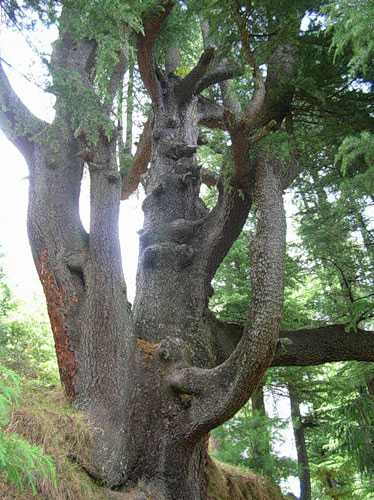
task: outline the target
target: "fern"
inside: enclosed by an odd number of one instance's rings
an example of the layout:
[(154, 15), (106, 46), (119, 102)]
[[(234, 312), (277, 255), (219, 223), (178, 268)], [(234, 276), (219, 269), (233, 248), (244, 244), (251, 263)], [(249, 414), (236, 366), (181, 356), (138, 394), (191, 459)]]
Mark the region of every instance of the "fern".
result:
[(19, 399), (21, 390), (20, 387), (20, 379), (19, 375), (0, 364), (0, 471), (7, 481), (19, 488), (30, 488), (35, 495), (37, 488), (38, 481), (45, 480), (50, 480), (55, 486), (56, 482), (56, 470), (52, 459), (44, 453), (41, 448), (30, 443), (15, 433), (8, 433), (3, 428), (8, 424), (11, 411)]

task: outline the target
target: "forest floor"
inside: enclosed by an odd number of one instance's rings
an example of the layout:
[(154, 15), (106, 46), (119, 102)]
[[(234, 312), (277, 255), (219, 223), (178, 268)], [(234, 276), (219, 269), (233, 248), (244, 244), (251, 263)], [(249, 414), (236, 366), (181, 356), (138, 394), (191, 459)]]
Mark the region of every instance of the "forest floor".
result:
[[(55, 386), (34, 385), (31, 390), (25, 391), (22, 400), (12, 414), (7, 432), (15, 432), (34, 444), (40, 446), (55, 462), (58, 481), (54, 484), (52, 480), (42, 479), (36, 481), (37, 492), (27, 491), (10, 485), (0, 475), (0, 499), (13, 500), (29, 500), (34, 499), (61, 500), (160, 500), (150, 499), (138, 488), (131, 491), (111, 491), (95, 482), (84, 469), (85, 465), (89, 471), (88, 452), (90, 445), (90, 434), (89, 427), (80, 413), (71, 408), (65, 399), (61, 389)], [(208, 500), (283, 500), (280, 490), (265, 479), (247, 470), (236, 468), (210, 459), (208, 466)]]

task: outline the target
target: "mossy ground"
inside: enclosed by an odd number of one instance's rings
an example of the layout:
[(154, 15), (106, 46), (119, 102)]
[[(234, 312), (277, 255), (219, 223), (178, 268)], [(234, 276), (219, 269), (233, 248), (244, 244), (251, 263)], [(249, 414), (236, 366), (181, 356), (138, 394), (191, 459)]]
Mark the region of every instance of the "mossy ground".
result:
[[(8, 484), (0, 475), (0, 498), (8, 500), (30, 500), (34, 499), (57, 500), (110, 500), (114, 499), (131, 500), (150, 499), (138, 489), (126, 492), (111, 491), (95, 482), (76, 461), (77, 456), (81, 465), (88, 461), (90, 445), (90, 434), (89, 427), (83, 416), (68, 404), (60, 388), (56, 386), (45, 386), (35, 383), (27, 385), (21, 403), (13, 413), (7, 432), (16, 432), (31, 442), (40, 445), (55, 461), (58, 479), (57, 486), (48, 480), (37, 481), (37, 495), (29, 491), (19, 490)], [(263, 478), (250, 472), (210, 460), (208, 467), (208, 500), (279, 500), (283, 498), (279, 490)]]

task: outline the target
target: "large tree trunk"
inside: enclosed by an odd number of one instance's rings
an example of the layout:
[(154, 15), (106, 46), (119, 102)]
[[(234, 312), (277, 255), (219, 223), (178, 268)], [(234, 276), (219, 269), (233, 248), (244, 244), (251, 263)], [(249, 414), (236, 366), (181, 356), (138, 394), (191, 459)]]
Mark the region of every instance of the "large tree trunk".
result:
[[(207, 48), (192, 71), (182, 79), (156, 68), (153, 51), (161, 26), (174, 4), (167, 0), (143, 20), (143, 32), (137, 35), (138, 69), (152, 101), (152, 117), (148, 120), (134, 159), (134, 170), (122, 179), (118, 166), (121, 143), (113, 123), (112, 108), (126, 68), (126, 50), (112, 54), (117, 63), (101, 82), (96, 81), (98, 43), (93, 39), (78, 39), (69, 32), (69, 24), (75, 18), (74, 1), (63, 5), (59, 40), (54, 46), (51, 67), (56, 97), (56, 117), (51, 126), (33, 117), (14, 93), (0, 64), (0, 125), (24, 155), (30, 168), (30, 196), (28, 230), (34, 259), (44, 290), (55, 341), (61, 380), (69, 400), (88, 415), (94, 434), (90, 473), (111, 487), (130, 487), (141, 484), (145, 494), (158, 500), (204, 500), (207, 495), (207, 438), (209, 431), (232, 417), (250, 397), (272, 361), (277, 345), (283, 302), (285, 235), (285, 221), (282, 194), (296, 172), (260, 148), (260, 140), (288, 114), (293, 93), (294, 51), (289, 45), (279, 46), (269, 58), (266, 83), (257, 67), (254, 96), (243, 113), (226, 94), (223, 98), (226, 108), (199, 95), (208, 86), (230, 79), (236, 72), (227, 61), (216, 61), (214, 48)], [(223, 345), (219, 338), (220, 328), (207, 308), (214, 274), (245, 223), (253, 200), (256, 207), (256, 232), (252, 247), (252, 298), (246, 322), (236, 340)], [(127, 301), (118, 234), (119, 199), (132, 193), (152, 158), (145, 180), (144, 227), (141, 233), (136, 296), (133, 308)], [(201, 174), (196, 158), (199, 124), (228, 130), (232, 155), (217, 183), (218, 201), (209, 212), (199, 197)], [(89, 232), (84, 231), (79, 216), (80, 186), (84, 165), (90, 173), (91, 214)], [(301, 362), (286, 341), (278, 355), (289, 363)]]
[[(95, 429), (95, 444), (90, 472), (111, 486), (145, 484), (145, 490), (156, 498), (196, 500), (206, 498), (207, 481), (206, 474), (208, 431), (216, 424), (210, 423), (195, 431), (190, 407), (195, 396), (191, 391), (179, 391), (172, 388), (167, 376), (177, 370), (192, 366), (208, 370), (215, 365), (217, 356), (207, 308), (211, 277), (218, 263), (211, 258), (212, 247), (206, 243), (208, 229), (227, 223), (221, 218), (228, 212), (214, 212), (214, 221), (199, 198), (200, 174), (195, 158), (198, 133), (198, 98), (193, 98), (184, 106), (179, 105), (171, 79), (165, 83), (169, 97), (154, 115), (152, 160), (143, 207), (145, 219), (141, 236), (136, 299), (131, 313), (127, 300), (121, 266), (117, 230), (120, 187), (114, 166), (115, 144), (103, 137), (94, 145), (86, 146), (84, 132), (80, 138), (71, 128), (69, 115), (58, 109), (55, 123), (47, 129), (46, 136), (34, 148), (30, 158), (30, 200), (28, 229), (35, 262), (43, 285), (55, 340), (61, 379), (70, 400), (87, 413)], [(89, 168), (91, 183), (91, 223), (88, 236), (79, 220), (79, 188), (83, 166), (82, 153)], [(234, 208), (239, 207), (242, 214), (232, 232), (231, 241), (238, 235), (250, 205), (249, 196), (234, 199)], [(224, 255), (231, 244), (226, 240), (218, 252)], [(59, 148), (50, 138), (59, 135)], [(214, 412), (214, 407), (207, 404), (206, 412)]]

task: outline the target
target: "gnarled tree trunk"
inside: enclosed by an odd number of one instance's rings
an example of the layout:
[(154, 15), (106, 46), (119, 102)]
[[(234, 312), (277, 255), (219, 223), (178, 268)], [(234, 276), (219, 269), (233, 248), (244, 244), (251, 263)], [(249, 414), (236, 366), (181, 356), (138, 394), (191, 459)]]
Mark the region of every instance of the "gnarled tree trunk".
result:
[[(63, 6), (59, 40), (54, 46), (51, 68), (56, 94), (56, 117), (50, 125), (31, 115), (13, 91), (3, 69), (0, 65), (0, 125), (24, 155), (30, 170), (29, 237), (36, 266), (43, 286), (56, 345), (59, 372), (68, 399), (88, 415), (95, 433), (90, 472), (111, 487), (131, 487), (141, 482), (145, 491), (158, 500), (197, 500), (207, 498), (207, 443), (209, 431), (231, 417), (248, 400), (271, 363), (276, 350), (282, 310), (285, 238), (285, 222), (282, 193), (297, 172), (259, 146), (260, 140), (288, 114), (293, 93), (294, 50), (289, 45), (279, 46), (269, 58), (266, 82), (250, 56), (256, 78), (254, 96), (244, 111), (233, 101), (223, 84), (223, 105), (200, 96), (204, 89), (233, 77), (238, 69), (224, 60), (218, 62), (215, 49), (207, 47), (196, 66), (183, 80), (171, 72), (176, 68), (171, 56), (165, 73), (155, 66), (153, 48), (163, 22), (174, 5), (163, 1), (163, 8), (144, 19), (144, 33), (137, 35), (138, 68), (152, 102), (152, 113), (141, 136), (131, 171), (122, 179), (118, 165), (118, 132), (112, 122), (112, 109), (126, 69), (126, 51), (117, 54), (118, 61), (107, 81), (105, 97), (98, 93), (95, 78), (98, 42), (74, 37), (69, 30), (70, 3)], [(252, 259), (252, 300), (245, 325), (238, 331), (217, 321), (208, 308), (212, 277), (246, 222), (253, 201), (256, 208), (256, 229)], [(127, 301), (118, 234), (119, 198), (129, 196), (145, 172), (144, 228), (141, 233), (136, 295), (133, 307)], [(196, 154), (200, 125), (228, 130), (231, 140), (232, 160), (221, 177), (209, 175), (209, 183), (218, 186), (218, 200), (213, 210), (207, 210), (199, 195), (203, 173), (196, 162)], [(91, 185), (91, 212), (89, 232), (84, 231), (79, 215), (80, 186), (84, 165), (89, 169)], [(303, 364), (291, 336), (278, 347), (275, 363)], [(324, 357), (306, 349), (315, 362)], [(308, 344), (307, 335), (297, 340)]]

